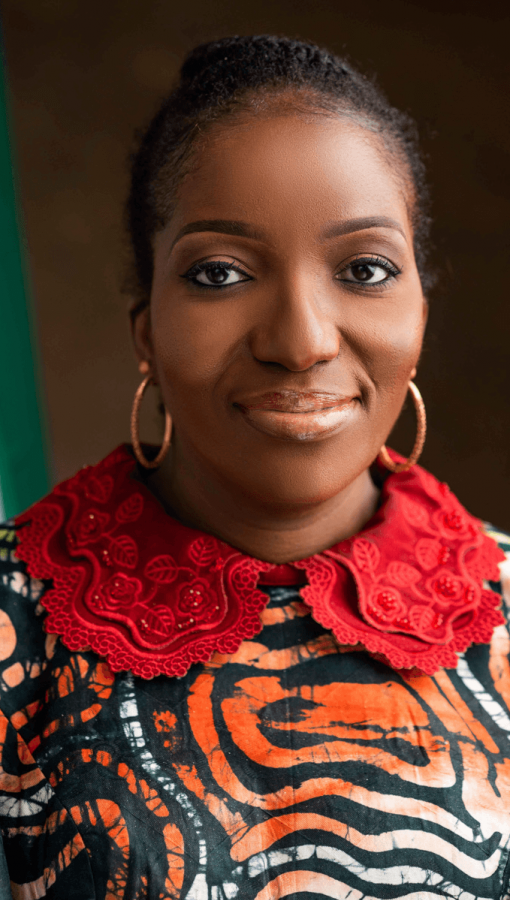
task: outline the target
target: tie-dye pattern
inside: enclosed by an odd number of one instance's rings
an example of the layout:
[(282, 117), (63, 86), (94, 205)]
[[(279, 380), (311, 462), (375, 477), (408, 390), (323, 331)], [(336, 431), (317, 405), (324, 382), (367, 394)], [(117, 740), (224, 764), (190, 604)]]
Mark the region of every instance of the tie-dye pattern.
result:
[[(264, 630), (230, 657), (215, 656), (208, 665), (195, 665), (183, 679), (156, 678), (147, 682), (124, 673), (113, 676), (107, 666), (91, 652), (73, 653), (43, 630), (44, 610), (38, 601), (47, 585), (29, 579), (15, 555), (16, 531), (7, 527), (0, 532), (0, 819), (13, 900), (257, 900), (341, 898), (352, 900), (432, 900), (439, 897), (473, 900), (510, 898), (510, 634), (504, 625), (495, 631), (491, 645), (474, 645), (461, 659), (457, 670), (405, 678), (362, 652), (346, 652), (310, 617), (297, 588), (266, 587), (271, 602), (263, 614)], [(489, 530), (509, 556), (501, 581), (510, 598), (510, 538)]]

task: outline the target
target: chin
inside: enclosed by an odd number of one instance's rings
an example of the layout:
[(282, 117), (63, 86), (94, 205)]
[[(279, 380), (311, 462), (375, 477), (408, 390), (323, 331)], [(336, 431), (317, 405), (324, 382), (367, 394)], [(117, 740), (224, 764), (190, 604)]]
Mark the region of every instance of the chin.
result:
[[(243, 470), (237, 474), (236, 482), (244, 495), (251, 496), (259, 503), (273, 507), (293, 509), (321, 504), (336, 496), (356, 480), (372, 461), (373, 457), (369, 453), (366, 463), (351, 454), (343, 454), (344, 464), (342, 464), (342, 456), (335, 453), (324, 454), (317, 446), (308, 444), (292, 448), (292, 453), (278, 453), (273, 449), (269, 457), (256, 456), (251, 462), (246, 458)], [(352, 459), (356, 459), (356, 465), (352, 464)]]

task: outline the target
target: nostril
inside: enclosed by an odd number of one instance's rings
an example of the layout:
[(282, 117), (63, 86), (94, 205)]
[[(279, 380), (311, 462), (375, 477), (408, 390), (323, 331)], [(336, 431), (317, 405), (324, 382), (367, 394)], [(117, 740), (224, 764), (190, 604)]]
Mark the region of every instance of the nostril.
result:
[(258, 359), (256, 358), (257, 362), (259, 362), (262, 366), (278, 370), (281, 369), (287, 370), (285, 365), (282, 364), (282, 363), (269, 360)]

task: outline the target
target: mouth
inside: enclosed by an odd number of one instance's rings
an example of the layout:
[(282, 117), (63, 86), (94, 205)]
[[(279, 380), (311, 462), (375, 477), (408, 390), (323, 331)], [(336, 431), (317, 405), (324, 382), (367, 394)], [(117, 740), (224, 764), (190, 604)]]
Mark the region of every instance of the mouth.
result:
[(248, 398), (234, 404), (248, 423), (257, 430), (269, 435), (286, 440), (311, 441), (329, 435), (348, 424), (356, 413), (359, 401), (359, 396), (345, 396), (327, 392), (312, 392), (282, 391), (262, 394)]

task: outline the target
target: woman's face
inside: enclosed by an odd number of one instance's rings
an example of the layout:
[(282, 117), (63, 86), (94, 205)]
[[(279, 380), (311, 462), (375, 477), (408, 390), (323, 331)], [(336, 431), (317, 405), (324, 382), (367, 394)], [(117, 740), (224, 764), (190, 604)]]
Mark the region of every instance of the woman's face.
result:
[(141, 314), (134, 328), (140, 357), (148, 359), (174, 423), (170, 466), (190, 465), (253, 499), (292, 506), (325, 501), (349, 485), (374, 460), (398, 416), (421, 348), (426, 307), (414, 258), (409, 196), (398, 162), (383, 152), (379, 137), (343, 117), (294, 114), (259, 117), (233, 126), (216, 126), (198, 151), (192, 171), (181, 184), (175, 215), (155, 239), (154, 276), (149, 318)]

